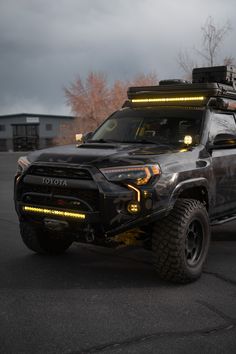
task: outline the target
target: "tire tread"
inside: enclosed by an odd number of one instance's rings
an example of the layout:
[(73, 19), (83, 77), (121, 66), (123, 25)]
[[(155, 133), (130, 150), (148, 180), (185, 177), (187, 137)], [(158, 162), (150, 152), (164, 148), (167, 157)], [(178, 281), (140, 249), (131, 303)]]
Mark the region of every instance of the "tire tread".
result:
[[(186, 225), (193, 214), (196, 210), (200, 211), (208, 222), (208, 229), (209, 225), (208, 214), (204, 206), (200, 201), (193, 199), (179, 199), (168, 216), (154, 224), (152, 240), (153, 260), (154, 266), (160, 277), (164, 279), (179, 283), (187, 283), (197, 279), (202, 274), (192, 274), (187, 270), (183, 255), (183, 245)], [(207, 247), (208, 249), (209, 242), (207, 242)], [(210, 231), (208, 236), (210, 235)]]

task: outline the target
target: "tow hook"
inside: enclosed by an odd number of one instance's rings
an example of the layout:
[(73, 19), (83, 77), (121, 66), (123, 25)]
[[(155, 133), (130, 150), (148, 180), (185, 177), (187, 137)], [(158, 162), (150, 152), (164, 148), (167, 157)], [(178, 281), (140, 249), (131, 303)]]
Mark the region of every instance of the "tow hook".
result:
[(89, 224), (84, 230), (85, 234), (85, 238), (88, 243), (90, 243), (94, 242), (95, 238), (94, 230)]
[(67, 228), (69, 227), (68, 222), (54, 219), (50, 219), (46, 218), (45, 220), (44, 218), (44, 224), (46, 228), (52, 231), (58, 231), (56, 232), (62, 231)]

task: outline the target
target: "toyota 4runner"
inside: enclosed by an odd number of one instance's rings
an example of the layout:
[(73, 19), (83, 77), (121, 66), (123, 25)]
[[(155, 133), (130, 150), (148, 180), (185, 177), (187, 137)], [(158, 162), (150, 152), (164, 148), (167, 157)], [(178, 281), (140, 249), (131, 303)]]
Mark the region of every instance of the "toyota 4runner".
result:
[(210, 226), (232, 220), (236, 217), (236, 125), (235, 121), (236, 103), (236, 92), (235, 88), (236, 72), (233, 67), (194, 68), (192, 83), (179, 80), (169, 80), (161, 81), (158, 86), (142, 87), (129, 87), (128, 98), (121, 109), (111, 115), (92, 133), (87, 134), (79, 146), (57, 147), (33, 152), (19, 159), (17, 173), (15, 179), (15, 205), (19, 220), (22, 239), (28, 248), (39, 253), (63, 253), (74, 241), (87, 242), (99, 245), (114, 246), (139, 244), (152, 252), (154, 267), (160, 277), (174, 282), (185, 283), (196, 280), (200, 276), (207, 256), (210, 240)]

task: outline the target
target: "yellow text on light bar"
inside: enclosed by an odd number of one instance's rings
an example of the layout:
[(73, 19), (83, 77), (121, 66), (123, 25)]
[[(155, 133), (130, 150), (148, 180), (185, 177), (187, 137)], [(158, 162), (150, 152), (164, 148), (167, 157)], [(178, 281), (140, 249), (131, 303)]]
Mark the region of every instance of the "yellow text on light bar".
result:
[(85, 214), (80, 213), (63, 211), (59, 210), (43, 208), (26, 206), (23, 206), (23, 211), (27, 212), (40, 214), (45, 215), (50, 215), (66, 217), (77, 219), (83, 219), (83, 221), (86, 217)]
[(134, 103), (150, 103), (154, 102), (158, 103), (179, 102), (199, 101), (202, 101), (206, 98), (203, 96), (192, 96), (190, 97), (175, 97), (157, 98), (148, 98), (132, 99), (131, 102)]

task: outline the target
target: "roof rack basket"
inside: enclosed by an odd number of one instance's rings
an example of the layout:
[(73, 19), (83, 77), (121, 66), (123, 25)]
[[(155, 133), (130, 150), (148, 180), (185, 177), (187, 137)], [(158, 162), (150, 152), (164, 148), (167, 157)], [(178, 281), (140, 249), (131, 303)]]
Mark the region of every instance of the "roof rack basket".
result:
[(204, 68), (194, 68), (192, 74), (192, 82), (195, 83), (212, 83), (214, 82), (232, 86), (235, 91), (236, 89), (236, 67), (228, 65), (229, 66), (202, 67)]

